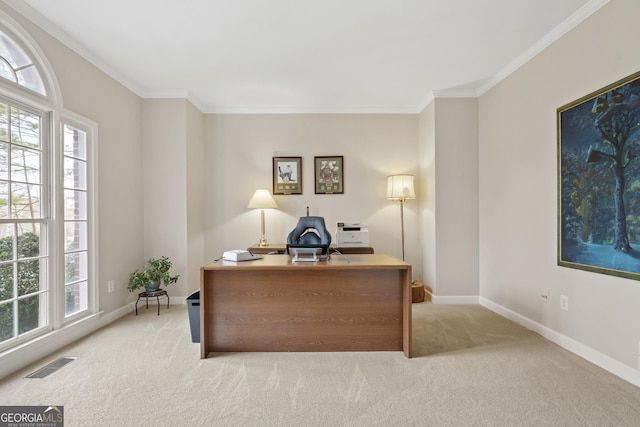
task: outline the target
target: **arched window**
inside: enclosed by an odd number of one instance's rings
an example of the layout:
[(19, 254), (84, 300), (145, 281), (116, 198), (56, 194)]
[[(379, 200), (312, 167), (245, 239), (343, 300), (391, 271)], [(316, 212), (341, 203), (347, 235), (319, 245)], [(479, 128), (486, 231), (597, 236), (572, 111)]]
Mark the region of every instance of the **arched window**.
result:
[(10, 81), (44, 96), (47, 96), (43, 81), (38, 70), (30, 56), (25, 53), (22, 48), (11, 39), (4, 32), (0, 31), (0, 77)]
[(58, 329), (97, 310), (97, 299), (95, 281), (92, 173), (95, 124), (66, 112), (51, 95), (54, 90), (47, 85), (56, 81), (35, 48), (27, 43), (24, 34), (14, 34), (16, 25), (5, 25), (0, 14), (0, 111), (0, 351), (25, 342), (51, 330)]

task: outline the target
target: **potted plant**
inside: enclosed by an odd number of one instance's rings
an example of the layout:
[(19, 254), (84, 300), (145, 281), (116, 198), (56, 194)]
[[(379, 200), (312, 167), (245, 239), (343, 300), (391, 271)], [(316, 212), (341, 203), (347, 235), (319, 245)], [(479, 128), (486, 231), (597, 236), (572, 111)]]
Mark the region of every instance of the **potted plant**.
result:
[(138, 269), (130, 274), (128, 289), (131, 293), (139, 289), (144, 288), (146, 292), (154, 292), (158, 290), (162, 284), (167, 285), (174, 283), (178, 280), (179, 275), (173, 276), (169, 274), (172, 264), (168, 257), (164, 256), (160, 258), (152, 258), (148, 260), (142, 269)]

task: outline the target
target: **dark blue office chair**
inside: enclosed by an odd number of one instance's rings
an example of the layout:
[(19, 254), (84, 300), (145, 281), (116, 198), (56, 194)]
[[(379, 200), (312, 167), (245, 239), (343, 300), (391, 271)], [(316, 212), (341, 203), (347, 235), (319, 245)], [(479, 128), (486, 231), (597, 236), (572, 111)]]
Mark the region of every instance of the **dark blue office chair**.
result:
[(331, 235), (326, 228), (324, 218), (315, 216), (305, 216), (300, 218), (294, 230), (290, 232), (287, 238), (287, 252), (289, 252), (289, 248), (302, 247), (308, 248), (315, 247), (322, 248), (322, 254), (326, 254), (331, 243)]

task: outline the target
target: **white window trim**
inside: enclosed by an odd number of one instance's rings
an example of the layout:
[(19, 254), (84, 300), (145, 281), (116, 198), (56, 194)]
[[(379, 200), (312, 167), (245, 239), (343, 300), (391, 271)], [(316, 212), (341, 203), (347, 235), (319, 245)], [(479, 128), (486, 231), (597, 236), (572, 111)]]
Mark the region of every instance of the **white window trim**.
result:
[[(61, 260), (56, 260), (55, 269), (55, 283), (60, 283), (59, 289), (56, 289), (56, 298), (61, 299), (54, 304), (53, 322), (55, 329), (71, 324), (88, 315), (96, 314), (99, 307), (99, 289), (97, 229), (98, 218), (97, 195), (97, 165), (96, 156), (98, 128), (98, 124), (71, 111), (64, 110), (58, 123), (56, 144), (62, 144), (65, 124), (86, 132), (87, 142), (87, 203), (88, 261), (89, 269), (87, 280), (89, 284), (88, 289), (89, 294), (87, 310), (77, 313), (65, 318), (64, 299), (65, 295), (64, 278), (64, 241), (62, 237), (64, 225), (64, 219), (63, 204), (58, 196), (52, 205), (52, 209), (61, 224), (56, 224), (54, 240), (58, 243), (55, 254), (60, 254)], [(63, 149), (59, 145), (55, 149), (56, 157), (55, 162), (56, 168), (54, 188), (59, 188), (63, 187), (62, 167)]]
[[(51, 145), (52, 137), (51, 130), (52, 126), (50, 108), (33, 103), (18, 101), (13, 98), (11, 93), (4, 93), (0, 87), (0, 102), (5, 102), (15, 107), (40, 115), (42, 119), (41, 138), (42, 144), (41, 179), (43, 188), (48, 188), (52, 185), (51, 157)], [(54, 303), (55, 294), (52, 270), (56, 268), (58, 261), (52, 247), (52, 238), (46, 241), (46, 252), (47, 267), (44, 274), (47, 282), (47, 305), (45, 309), (39, 311), (47, 316), (47, 324), (21, 334), (10, 341), (0, 343), (0, 352), (28, 343), (34, 339), (50, 332), (54, 329), (54, 320), (50, 313)], [(50, 191), (43, 191), (41, 195), (41, 206), (43, 218), (37, 221), (43, 224), (48, 230), (56, 230), (52, 218)], [(47, 230), (45, 237), (52, 234)], [(8, 222), (15, 222), (14, 218)]]

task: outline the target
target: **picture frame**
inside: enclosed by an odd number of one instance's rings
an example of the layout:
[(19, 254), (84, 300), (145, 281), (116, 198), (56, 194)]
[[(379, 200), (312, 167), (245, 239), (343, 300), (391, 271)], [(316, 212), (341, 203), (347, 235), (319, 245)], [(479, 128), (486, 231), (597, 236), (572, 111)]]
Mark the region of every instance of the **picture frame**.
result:
[(272, 171), (273, 181), (273, 186), (272, 193), (275, 195), (281, 195), (302, 194), (302, 157), (273, 157), (273, 167)]
[(640, 182), (640, 88), (640, 72), (631, 75), (557, 109), (558, 167), (558, 265), (582, 270), (640, 280)]
[(315, 194), (344, 194), (344, 162), (343, 156), (314, 156), (314, 168)]

